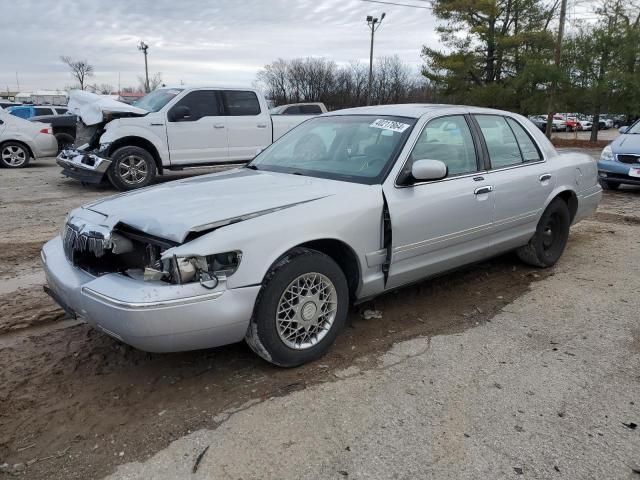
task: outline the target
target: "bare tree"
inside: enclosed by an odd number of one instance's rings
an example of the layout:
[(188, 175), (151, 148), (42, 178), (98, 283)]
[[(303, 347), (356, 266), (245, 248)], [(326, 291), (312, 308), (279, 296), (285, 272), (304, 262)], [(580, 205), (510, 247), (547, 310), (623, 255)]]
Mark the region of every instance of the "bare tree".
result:
[[(156, 72), (153, 76), (149, 78), (149, 92), (153, 91), (163, 85), (162, 74), (161, 72)], [(146, 92), (146, 79), (142, 76), (138, 76), (138, 79), (140, 86), (138, 90), (141, 92)]]
[(78, 81), (81, 90), (84, 90), (85, 82), (85, 78), (93, 76), (94, 72), (94, 67), (85, 60), (74, 60), (69, 56), (60, 56), (60, 60), (70, 68), (72, 76)]

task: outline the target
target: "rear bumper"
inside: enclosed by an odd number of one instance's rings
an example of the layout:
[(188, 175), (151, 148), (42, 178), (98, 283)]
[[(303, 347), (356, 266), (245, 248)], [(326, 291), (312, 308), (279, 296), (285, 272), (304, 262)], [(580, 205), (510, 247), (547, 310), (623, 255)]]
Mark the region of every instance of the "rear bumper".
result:
[(57, 237), (43, 246), (42, 259), (51, 296), (71, 315), (76, 315), (111, 336), (142, 350), (156, 352), (171, 352), (209, 348), (241, 341), (246, 333), (260, 286), (231, 289), (221, 288), (214, 290), (207, 290), (198, 284), (172, 285), (160, 282), (143, 282), (118, 274), (109, 274), (99, 277), (94, 277), (69, 263), (64, 254), (61, 238)]
[(111, 160), (99, 156), (90, 152), (84, 152), (76, 150), (63, 150), (58, 156), (56, 161), (63, 169), (62, 174), (81, 181), (89, 183), (98, 183), (102, 182), (107, 170), (111, 164)]
[(51, 157), (56, 155), (58, 149), (58, 145), (56, 137), (54, 135), (39, 133), (36, 137), (34, 141), (33, 151), (34, 159), (45, 157)]

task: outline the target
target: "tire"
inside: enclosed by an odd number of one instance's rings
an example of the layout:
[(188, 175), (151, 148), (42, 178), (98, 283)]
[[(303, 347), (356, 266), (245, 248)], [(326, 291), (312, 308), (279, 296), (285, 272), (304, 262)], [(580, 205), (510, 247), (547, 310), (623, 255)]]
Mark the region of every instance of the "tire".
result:
[[(338, 264), (330, 257), (320, 252), (304, 248), (296, 248), (284, 256), (274, 264), (266, 276), (256, 302), (252, 319), (245, 338), (246, 342), (255, 353), (270, 363), (283, 367), (295, 367), (314, 360), (322, 356), (333, 343), (345, 323), (349, 304), (349, 292), (346, 278)], [(327, 315), (318, 315), (326, 309)]]
[(157, 171), (155, 162), (151, 154), (146, 150), (140, 147), (134, 146), (126, 146), (118, 149), (111, 155), (112, 162), (107, 172), (109, 180), (118, 190), (125, 191), (146, 187), (154, 181)]
[(620, 187), (620, 183), (603, 180), (599, 180), (599, 182), (603, 190), (616, 190)]
[(58, 144), (58, 154), (63, 150), (69, 147), (74, 144), (74, 139), (71, 135), (64, 133), (60, 133), (54, 136), (56, 137)]
[(0, 147), (0, 166), (7, 168), (24, 168), (28, 166), (30, 161), (31, 155), (27, 147), (19, 142), (10, 141), (3, 143)]
[(561, 198), (555, 198), (549, 205), (543, 213), (537, 225), (536, 232), (527, 245), (522, 247), (517, 250), (517, 254), (521, 261), (530, 265), (543, 268), (553, 266), (561, 256), (565, 248), (568, 239), (571, 220), (569, 210), (567, 205)]

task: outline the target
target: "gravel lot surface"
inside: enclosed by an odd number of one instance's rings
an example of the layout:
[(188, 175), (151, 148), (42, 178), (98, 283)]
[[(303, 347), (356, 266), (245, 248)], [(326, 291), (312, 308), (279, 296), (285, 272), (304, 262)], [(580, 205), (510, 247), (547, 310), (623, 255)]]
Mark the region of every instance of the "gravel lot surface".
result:
[[(574, 227), (567, 250), (556, 268), (543, 271), (522, 266), (512, 254), (380, 298), (351, 310), (347, 327), (330, 353), (316, 363), (292, 370), (275, 369), (256, 358), (243, 344), (205, 351), (164, 355), (140, 353), (76, 321), (69, 320), (41, 291), (42, 275), (38, 261), (40, 246), (57, 233), (68, 210), (114, 191), (107, 189), (88, 189), (60, 176), (51, 161), (41, 161), (24, 170), (0, 172), (0, 478), (11, 471), (27, 478), (156, 478), (557, 478), (633, 478), (632, 468), (640, 468), (640, 430), (629, 427), (640, 422), (640, 335), (638, 285), (640, 265), (640, 188), (608, 192), (596, 216)], [(382, 319), (363, 320), (362, 311), (373, 308), (382, 312)], [(195, 475), (191, 472), (197, 456), (210, 444)]]

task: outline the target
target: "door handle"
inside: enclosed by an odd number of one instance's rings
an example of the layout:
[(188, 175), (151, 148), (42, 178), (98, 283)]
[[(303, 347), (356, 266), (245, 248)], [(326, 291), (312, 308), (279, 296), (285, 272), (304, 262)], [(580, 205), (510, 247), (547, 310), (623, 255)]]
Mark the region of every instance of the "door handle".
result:
[(265, 124), (257, 124), (257, 127), (260, 128), (265, 128), (268, 126)]
[(479, 187), (474, 190), (474, 194), (477, 195), (488, 193), (492, 192), (494, 189), (494, 187), (490, 185), (486, 186)]
[(153, 126), (164, 126), (164, 123), (151, 123), (148, 125)]
[(225, 128), (225, 125), (223, 124), (214, 124), (214, 128), (216, 129), (220, 129)]
[(544, 174), (540, 175), (539, 180), (540, 182), (544, 182), (550, 180), (552, 177), (552, 175), (547, 173), (548, 174)]

